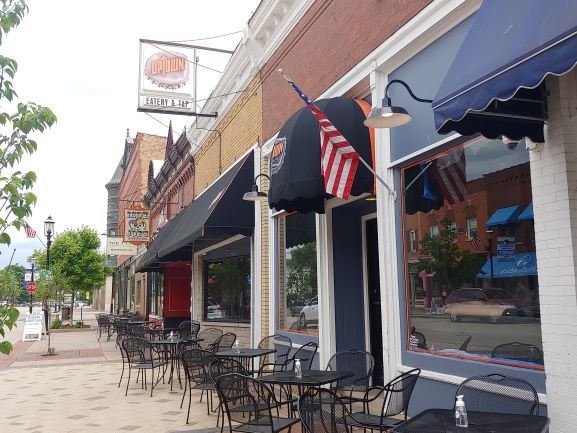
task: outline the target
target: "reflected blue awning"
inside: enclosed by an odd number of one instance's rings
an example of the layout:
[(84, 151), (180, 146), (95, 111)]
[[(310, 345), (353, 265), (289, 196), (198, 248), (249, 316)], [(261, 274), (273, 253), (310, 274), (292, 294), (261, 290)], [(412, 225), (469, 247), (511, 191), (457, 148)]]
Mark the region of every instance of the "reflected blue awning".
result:
[(497, 209), (486, 222), (486, 227), (490, 227), (495, 226), (502, 225), (510, 223), (515, 222), (519, 209), (519, 205), (515, 205), (509, 207)]
[(517, 218), (520, 221), (532, 220), (534, 219), (533, 208), (533, 203), (530, 203), (519, 215)]
[(544, 141), (543, 126), (546, 115), (542, 82), (548, 74), (562, 74), (570, 70), (577, 62), (577, 0), (484, 0), (432, 104), (436, 127), (439, 133), (458, 132), (463, 135), (480, 133), (489, 138), (495, 138), (501, 135), (514, 139), (528, 137), (537, 142)]
[[(497, 256), (493, 256), (493, 278), (507, 278), (527, 276), (537, 276), (537, 261), (535, 252), (528, 252), (524, 253), (519, 253), (511, 256), (511, 259), (507, 261), (500, 261)], [(477, 276), (479, 278), (491, 278), (491, 266), (490, 259), (488, 259)]]

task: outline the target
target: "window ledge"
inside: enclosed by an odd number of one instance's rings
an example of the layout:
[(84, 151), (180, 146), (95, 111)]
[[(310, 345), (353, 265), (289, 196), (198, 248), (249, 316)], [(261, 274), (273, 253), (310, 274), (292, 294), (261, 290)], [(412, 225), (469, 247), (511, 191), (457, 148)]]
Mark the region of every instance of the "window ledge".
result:
[(224, 321), (200, 321), (201, 325), (209, 327), (227, 327), (246, 328), (250, 328), (251, 324), (246, 322)]
[[(459, 386), (458, 385), (468, 378), (464, 377), (442, 373), (437, 372), (429, 370), (425, 370), (421, 369), (420, 377)], [(398, 367), (399, 373), (404, 373), (410, 371), (416, 367), (405, 366), (407, 365), (402, 365)], [(538, 392), (539, 402), (541, 404), (547, 405), (547, 394), (539, 393)]]

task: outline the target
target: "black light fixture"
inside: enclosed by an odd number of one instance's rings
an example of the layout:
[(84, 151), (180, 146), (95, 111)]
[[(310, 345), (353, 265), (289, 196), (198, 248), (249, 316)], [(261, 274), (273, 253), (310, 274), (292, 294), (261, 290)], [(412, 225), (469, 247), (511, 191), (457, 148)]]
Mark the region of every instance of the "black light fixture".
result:
[(397, 83), (401, 84), (405, 87), (412, 98), (419, 102), (428, 103), (432, 103), (432, 100), (417, 97), (412, 91), (406, 82), (398, 79), (393, 79), (386, 85), (384, 97), (382, 101), (382, 107), (372, 109), (364, 122), (365, 126), (372, 128), (391, 128), (401, 126), (409, 123), (412, 119), (412, 117), (405, 108), (391, 105), (391, 99), (388, 94), (389, 88), (392, 84)]
[(264, 176), (270, 181), (270, 177), (265, 174), (260, 174), (255, 177), (253, 185), (251, 191), (244, 193), (243, 200), (256, 202), (257, 201), (261, 201), (269, 199), (266, 193), (259, 191), (257, 181), (259, 177)]

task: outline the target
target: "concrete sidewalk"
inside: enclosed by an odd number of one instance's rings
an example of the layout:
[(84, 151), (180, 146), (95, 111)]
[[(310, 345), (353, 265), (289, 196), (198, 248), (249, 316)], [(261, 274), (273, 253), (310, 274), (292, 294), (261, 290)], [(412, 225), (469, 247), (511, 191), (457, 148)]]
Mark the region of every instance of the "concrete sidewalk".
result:
[[(87, 332), (53, 333), (51, 338), (52, 346), (56, 348), (56, 356), (44, 356), (47, 351), (47, 341), (29, 342), (16, 342), (13, 354), (9, 357), (0, 356), (0, 422), (4, 431), (12, 433), (124, 432), (129, 431), (149, 433), (189, 432), (198, 429), (212, 429), (216, 424), (216, 414), (207, 415), (205, 400), (200, 404), (200, 392), (193, 391), (190, 424), (186, 425), (187, 399), (183, 409), (179, 408), (182, 392), (177, 382), (174, 387), (174, 391), (170, 391), (170, 385), (159, 382), (150, 398), (150, 388), (144, 391), (133, 375), (126, 398), (126, 374), (119, 389), (118, 384), (122, 367), (120, 352), (115, 347), (114, 337), (108, 343), (105, 336), (98, 343), (96, 331)], [(85, 311), (84, 320), (95, 324), (94, 312)]]

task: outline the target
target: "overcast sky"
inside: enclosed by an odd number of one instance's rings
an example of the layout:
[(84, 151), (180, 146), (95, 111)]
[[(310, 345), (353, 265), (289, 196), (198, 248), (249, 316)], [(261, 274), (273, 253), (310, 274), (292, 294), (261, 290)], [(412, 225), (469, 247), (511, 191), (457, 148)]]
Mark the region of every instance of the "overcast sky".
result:
[[(86, 225), (102, 233), (106, 230), (106, 191), (104, 186), (112, 176), (122, 154), (127, 127), (132, 137), (138, 132), (166, 135), (166, 128), (146, 114), (137, 112), (139, 38), (169, 41), (179, 41), (208, 37), (243, 30), (260, 0), (142, 0), (136, 1), (103, 0), (95, 2), (28, 0), (30, 11), (20, 26), (5, 38), (1, 54), (18, 60), (19, 68), (14, 84), (21, 101), (31, 101), (50, 107), (58, 117), (57, 125), (37, 138), (39, 150), (23, 164), (23, 168), (34, 170), (39, 178), (34, 190), (39, 199), (29, 223), (44, 242), (43, 222), (49, 214), (56, 222), (56, 233)], [(33, 250), (43, 247), (38, 239), (27, 239), (24, 233), (10, 232), (13, 242), (10, 247), (0, 246), (0, 268), (7, 265), (15, 247), (14, 263), (26, 265), (26, 260)], [(199, 67), (198, 99), (208, 96), (216, 84), (220, 74)], [(242, 37), (241, 32), (224, 38), (191, 42), (195, 44), (233, 50)], [(222, 71), (229, 56), (201, 51), (199, 63)], [(183, 116), (153, 115), (166, 126), (172, 119), (175, 138), (191, 120)]]

